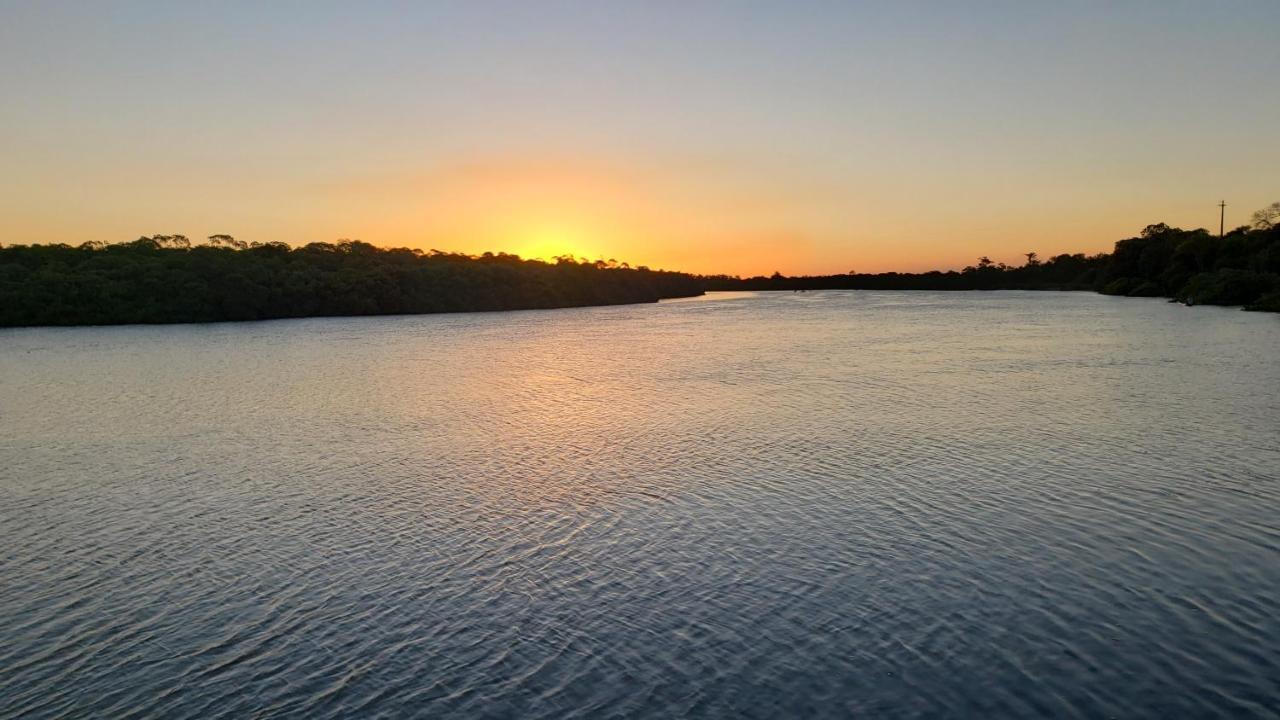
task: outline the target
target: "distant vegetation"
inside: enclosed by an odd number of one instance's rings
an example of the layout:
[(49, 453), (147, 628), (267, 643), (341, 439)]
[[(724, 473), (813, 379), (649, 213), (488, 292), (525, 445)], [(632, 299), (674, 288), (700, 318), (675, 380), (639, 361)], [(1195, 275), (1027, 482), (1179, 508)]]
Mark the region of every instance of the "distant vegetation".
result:
[(156, 323), (547, 308), (653, 302), (661, 298), (703, 294), (701, 281), (687, 274), (629, 267), (609, 261), (586, 262), (566, 257), (551, 263), (521, 259), (513, 255), (487, 253), (481, 256), (399, 249), (380, 249), (363, 242), (314, 243), (296, 249), (282, 243), (248, 244), (222, 234), (195, 246), (183, 235), (159, 235), (121, 244), (39, 245), (0, 247), (0, 326)]
[(1251, 226), (1238, 227), (1220, 238), (1204, 229), (1184, 230), (1161, 224), (1147, 226), (1139, 236), (1119, 241), (1111, 254), (1063, 254), (1042, 261), (1035, 252), (1027, 253), (1027, 263), (1016, 267), (994, 262), (985, 257), (961, 271), (911, 273), (848, 274), (820, 276), (787, 277), (781, 274), (748, 278), (717, 276), (704, 278), (708, 290), (801, 290), (824, 289), (930, 290), (983, 290), (1006, 289), (1047, 290), (1092, 290), (1111, 295), (1166, 297), (1193, 304), (1243, 305), (1245, 309), (1280, 312), (1280, 202), (1254, 213)]
[(362, 242), (313, 243), (296, 249), (282, 243), (248, 244), (226, 235), (211, 236), (206, 243), (194, 244), (182, 235), (159, 235), (119, 244), (0, 246), (0, 326), (156, 323), (549, 308), (652, 302), (662, 298), (701, 295), (704, 290), (805, 290), (828, 289), (923, 290), (1091, 290), (1114, 295), (1166, 297), (1193, 304), (1242, 305), (1247, 309), (1280, 312), (1280, 202), (1253, 214), (1253, 223), (1217, 237), (1204, 229), (1182, 230), (1162, 224), (1149, 225), (1139, 236), (1117, 242), (1112, 254), (1062, 254), (1042, 261), (1033, 251), (1019, 267), (983, 259), (961, 271), (787, 277), (777, 272), (771, 277), (700, 276), (563, 257), (550, 263), (504, 254), (468, 255), (404, 249), (380, 249)]

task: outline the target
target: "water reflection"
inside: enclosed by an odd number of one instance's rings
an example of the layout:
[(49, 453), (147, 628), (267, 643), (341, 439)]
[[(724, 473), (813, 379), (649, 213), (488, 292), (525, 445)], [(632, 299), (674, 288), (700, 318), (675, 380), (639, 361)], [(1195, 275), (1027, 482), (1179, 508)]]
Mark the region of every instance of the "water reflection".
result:
[(283, 321), (264, 324), (3, 331), (0, 342), (0, 614), (7, 630), (0, 651), (0, 716), (312, 717), (831, 716), (1265, 716), (1280, 694), (1276, 468), (1280, 466), (1280, 330), (1272, 317), (1078, 293), (846, 293), (723, 296), (631, 307), (449, 316)]

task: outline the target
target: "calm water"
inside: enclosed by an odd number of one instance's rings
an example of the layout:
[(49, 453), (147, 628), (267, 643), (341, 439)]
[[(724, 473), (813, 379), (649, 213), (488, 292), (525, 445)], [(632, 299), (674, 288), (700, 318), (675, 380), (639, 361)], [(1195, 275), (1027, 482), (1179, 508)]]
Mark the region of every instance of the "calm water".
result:
[(1278, 717), (1280, 693), (1280, 317), (1087, 294), (833, 292), (723, 296), (655, 305), (558, 311), (177, 326), (0, 331), (0, 717), (196, 718), (333, 717)]

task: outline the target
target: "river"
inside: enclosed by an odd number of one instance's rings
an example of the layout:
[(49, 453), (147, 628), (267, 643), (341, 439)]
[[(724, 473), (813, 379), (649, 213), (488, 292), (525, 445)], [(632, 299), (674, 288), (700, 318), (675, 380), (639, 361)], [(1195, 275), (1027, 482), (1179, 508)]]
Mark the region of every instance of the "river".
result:
[(832, 292), (725, 294), (647, 305), (543, 311), (160, 326), (0, 330), (0, 718), (675, 717), (1280, 717), (1280, 317), (1075, 292)]

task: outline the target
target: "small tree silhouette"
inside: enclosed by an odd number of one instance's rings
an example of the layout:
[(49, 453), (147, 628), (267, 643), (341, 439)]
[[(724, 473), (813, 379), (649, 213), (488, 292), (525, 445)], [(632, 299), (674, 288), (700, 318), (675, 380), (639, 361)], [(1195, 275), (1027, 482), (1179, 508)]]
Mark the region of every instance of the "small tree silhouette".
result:
[(1280, 202), (1274, 202), (1252, 214), (1251, 220), (1253, 225), (1256, 229), (1262, 230), (1271, 229), (1280, 223)]

